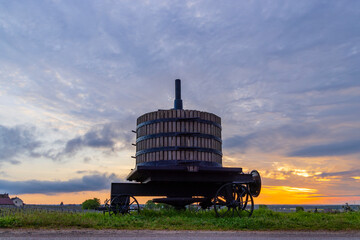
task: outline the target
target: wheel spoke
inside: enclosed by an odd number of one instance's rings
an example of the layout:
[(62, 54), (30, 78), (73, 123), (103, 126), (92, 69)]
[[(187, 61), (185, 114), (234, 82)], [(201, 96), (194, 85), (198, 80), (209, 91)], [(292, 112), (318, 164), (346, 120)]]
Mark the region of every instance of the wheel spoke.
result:
[[(216, 194), (214, 198), (213, 204), (215, 212), (218, 217), (223, 217), (230, 214), (231, 212), (232, 216), (236, 215), (241, 217), (241, 212), (244, 210), (248, 216), (251, 216), (254, 208), (253, 201), (252, 197), (248, 190), (246, 186), (232, 183), (228, 183), (220, 187)], [(226, 210), (224, 209), (225, 205), (227, 208)]]
[(241, 216), (237, 208), (235, 208), (236, 211), (238, 216), (241, 217)]
[(215, 202), (214, 205), (222, 206), (226, 206), (226, 203), (224, 202)]
[(228, 211), (229, 213), (230, 208), (227, 208), (226, 212), (222, 215), (224, 216), (227, 215)]
[(134, 211), (140, 212), (139, 204), (138, 203), (134, 196), (128, 195), (119, 195), (112, 198), (108, 208), (109, 215), (124, 214), (128, 214)]

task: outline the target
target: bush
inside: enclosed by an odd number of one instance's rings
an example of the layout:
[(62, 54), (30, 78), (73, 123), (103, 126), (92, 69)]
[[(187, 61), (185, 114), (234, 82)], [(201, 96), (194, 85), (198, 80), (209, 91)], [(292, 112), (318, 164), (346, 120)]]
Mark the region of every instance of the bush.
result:
[(296, 208), (296, 212), (303, 212), (304, 210), (304, 208), (300, 206), (299, 206), (297, 207)]
[(100, 206), (100, 200), (97, 198), (92, 198), (94, 199), (89, 199), (84, 201), (82, 204), (82, 209), (95, 209)]
[(168, 204), (162, 203), (158, 203), (156, 204), (158, 209), (170, 210), (174, 209), (174, 207)]
[(156, 209), (156, 205), (152, 200), (148, 200), (145, 205), (144, 207), (147, 209)]
[(170, 205), (162, 203), (155, 203), (151, 200), (148, 200), (145, 205), (144, 207), (147, 209), (154, 210), (162, 210), (160, 209), (169, 210), (174, 209), (174, 207)]
[(259, 209), (268, 209), (268, 206), (263, 204), (260, 204), (259, 207)]

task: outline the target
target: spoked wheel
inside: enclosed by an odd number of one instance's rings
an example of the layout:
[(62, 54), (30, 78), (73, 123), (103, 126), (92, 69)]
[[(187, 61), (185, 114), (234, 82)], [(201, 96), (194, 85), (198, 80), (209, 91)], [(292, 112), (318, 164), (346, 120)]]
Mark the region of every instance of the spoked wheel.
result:
[(112, 198), (109, 208), (109, 214), (110, 216), (116, 214), (129, 214), (133, 212), (138, 213), (140, 212), (140, 207), (138, 201), (133, 196), (129, 195), (119, 195)]
[(102, 209), (104, 216), (106, 212), (108, 212), (110, 216), (112, 212), (111, 213), (110, 204), (110, 199), (106, 199), (104, 203), (104, 207)]
[(261, 178), (259, 172), (257, 170), (253, 170), (252, 172), (251, 170), (252, 179), (253, 177), (253, 182), (249, 183), (249, 188), (248, 188), (250, 192), (253, 197), (258, 197), (260, 193), (261, 189)]
[(232, 183), (227, 183), (219, 188), (213, 201), (214, 209), (217, 217), (234, 216), (245, 217), (249, 217), (253, 214), (254, 205), (253, 198), (246, 187), (240, 184)]

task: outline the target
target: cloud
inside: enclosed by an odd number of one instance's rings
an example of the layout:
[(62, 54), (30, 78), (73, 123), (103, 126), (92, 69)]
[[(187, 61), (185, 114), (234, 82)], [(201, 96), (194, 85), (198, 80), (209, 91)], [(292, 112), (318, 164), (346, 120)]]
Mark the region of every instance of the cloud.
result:
[(96, 174), (92, 175), (88, 175), (81, 178), (76, 178), (65, 181), (41, 181), (37, 180), (21, 181), (0, 180), (0, 192), (8, 192), (12, 194), (31, 194), (36, 193), (49, 194), (64, 193), (86, 191), (98, 191), (108, 189), (110, 189), (111, 182), (118, 181), (122, 181), (114, 174)]
[(284, 149), (285, 145), (289, 145), (289, 140), (295, 140), (310, 138), (318, 134), (323, 131), (320, 127), (315, 125), (299, 124), (289, 124), (278, 127), (262, 129), (245, 135), (237, 135), (224, 139), (224, 148), (231, 149), (235, 149), (241, 152), (246, 152), (247, 149), (254, 148), (258, 149), (265, 152), (279, 150)]
[(41, 146), (41, 142), (36, 139), (35, 132), (35, 127), (21, 126), (20, 125), (13, 127), (7, 127), (0, 124), (0, 161), (8, 161), (15, 164), (20, 162), (15, 158), (23, 154), (26, 154), (32, 157), (36, 157), (40, 155), (35, 151)]
[(309, 196), (315, 198), (316, 198), (320, 197), (318, 198), (326, 198), (330, 197), (333, 198), (331, 197), (339, 198), (354, 197), (360, 197), (360, 195), (354, 194), (329, 194), (331, 195), (315, 196)]
[[(109, 123), (95, 126), (83, 135), (72, 139), (66, 142), (66, 145), (63, 151), (57, 155), (57, 158), (66, 155), (71, 155), (76, 153), (84, 148), (107, 149), (112, 151), (124, 149), (131, 147), (131, 140), (134, 134), (128, 129), (124, 129), (124, 123), (116, 122), (118, 123)], [(89, 162), (91, 158), (87, 158), (83, 161)]]
[[(247, 93), (256, 100), (263, 98), (282, 106), (289, 101), (283, 101), (281, 93), (306, 88), (336, 86), (343, 81), (349, 86), (357, 83), (350, 75), (344, 80), (329, 81), (323, 74), (330, 74), (328, 70), (337, 65), (337, 60), (341, 59), (342, 67), (334, 75), (343, 75), (356, 69), (352, 61), (344, 61), (343, 54), (357, 45), (353, 41), (357, 35), (356, 27), (350, 28), (356, 17), (351, 7), (334, 3), (328, 5), (305, 1), (301, 3), (283, 4), (252, 2), (230, 2), (226, 4), (198, 1), (190, 4), (176, 1), (170, 5), (162, 1), (152, 4), (141, 2), (114, 2), (100, 3), (91, 1), (85, 5), (81, 2), (9, 3), (4, 4), (1, 15), (3, 58), (8, 67), (2, 72), (10, 74), (4, 76), (15, 80), (12, 86), (22, 88), (21, 95), (33, 103), (86, 118), (115, 118), (132, 112), (131, 108), (136, 106), (139, 113), (154, 106), (151, 102), (156, 101), (160, 108), (167, 105), (162, 103), (161, 97), (172, 91), (162, 87), (175, 77), (188, 78), (190, 92), (186, 103), (219, 111), (224, 104), (233, 100), (225, 92), (231, 90), (252, 90)], [(151, 81), (151, 91), (136, 91)], [(346, 40), (347, 45), (337, 51), (335, 46)], [(203, 92), (194, 91), (205, 85), (207, 90)], [(314, 71), (313, 65), (320, 66), (320, 71)], [(123, 102), (130, 103), (125, 106), (115, 106)], [(13, 72), (22, 73), (14, 78)], [(216, 102), (211, 98), (216, 92)], [(294, 107), (300, 104), (293, 100)], [(345, 35), (336, 33), (346, 31)], [(33, 61), (42, 63), (34, 65)], [(19, 81), (20, 76), (26, 80)], [(21, 58), (25, 54), (29, 58)], [(36, 12), (47, 14), (32, 14)], [(153, 94), (155, 89), (159, 94)]]
[(288, 156), (297, 157), (310, 157), (331, 156), (339, 156), (360, 153), (360, 140), (350, 140), (352, 141), (336, 142), (329, 143), (327, 144), (310, 146), (306, 147), (293, 151), (288, 154)]
[[(28, 123), (35, 125), (40, 135), (29, 129), (29, 135), (24, 134), (26, 126), (17, 131), (9, 127), (5, 135), (14, 130), (13, 146), (8, 142), (0, 146), (0, 163), (5, 161), (14, 163), (32, 161), (42, 167), (46, 158), (56, 160), (70, 159), (68, 168), (83, 169), (80, 164), (96, 169), (109, 152), (121, 153), (133, 141), (131, 130), (135, 127), (136, 118), (144, 113), (172, 107), (174, 78), (182, 78), (184, 107), (212, 112), (222, 117), (224, 150), (234, 158), (234, 166), (248, 158), (260, 166), (270, 166), (272, 161), (291, 162), (295, 169), (305, 165), (312, 169), (320, 161), (303, 161), (303, 156), (343, 156), (353, 154), (340, 163), (329, 157), (329, 170), (340, 164), (345, 170), (359, 163), (357, 147), (360, 112), (359, 78), (360, 46), (359, 41), (360, 1), (294, 1), (171, 1), (155, 1), (143, 1), (0, 1), (0, 119), (3, 126), (23, 126)], [(10, 165), (5, 171), (15, 178), (16, 166)], [(57, 168), (58, 160), (47, 164)], [(241, 159), (233, 157), (246, 152)], [(283, 172), (278, 177), (287, 177)], [(113, 157), (106, 160), (116, 162)]]
[[(60, 160), (65, 157), (73, 155), (86, 148), (101, 149), (107, 151), (119, 151), (123, 149), (133, 149), (131, 142), (134, 136), (129, 127), (128, 122), (114, 122), (112, 123), (100, 124), (93, 127), (83, 135), (67, 140), (63, 149), (56, 149), (51, 147), (55, 145), (59, 145), (62, 141), (56, 140), (49, 146), (45, 146), (36, 134), (36, 127), (21, 125), (13, 127), (8, 127), (0, 125), (0, 161), (6, 161), (15, 164), (19, 164), (21, 162), (17, 159), (20, 156), (25, 155), (31, 158), (38, 158), (42, 157), (54, 160)], [(92, 158), (88, 157), (84, 157), (84, 162), (90, 162)]]
[(322, 177), (332, 177), (336, 176), (345, 177), (360, 176), (360, 169), (356, 169), (356, 170), (343, 171), (337, 172), (325, 172), (317, 176)]
[(84, 163), (88, 163), (92, 161), (92, 158), (90, 157), (84, 157), (83, 161)]
[(245, 136), (241, 136), (237, 135), (226, 139), (225, 138), (223, 147), (226, 148), (239, 148), (240, 151), (244, 151), (249, 145), (250, 147), (250, 141), (255, 138), (253, 134), (250, 134)]

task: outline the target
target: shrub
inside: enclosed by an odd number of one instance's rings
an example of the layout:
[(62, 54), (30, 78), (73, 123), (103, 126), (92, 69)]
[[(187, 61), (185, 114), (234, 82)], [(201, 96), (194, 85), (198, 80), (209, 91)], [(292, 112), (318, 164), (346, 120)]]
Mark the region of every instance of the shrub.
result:
[(259, 209), (268, 209), (268, 206), (263, 204), (260, 204), (259, 207)]
[(304, 210), (305, 209), (301, 206), (297, 206), (299, 207), (296, 207), (296, 212), (303, 212)]
[(97, 198), (92, 198), (94, 199), (89, 199), (84, 201), (82, 204), (82, 209), (95, 209), (100, 206), (100, 200)]
[(174, 209), (174, 207), (168, 204), (163, 203), (160, 203), (156, 204), (158, 209), (170, 210)]
[(154, 210), (162, 210), (160, 209), (169, 210), (173, 209), (175, 208), (170, 205), (162, 203), (155, 203), (151, 200), (148, 200), (145, 205), (144, 207), (147, 209)]
[(156, 208), (156, 204), (151, 200), (148, 200), (145, 204), (144, 208), (145, 207), (147, 209), (155, 209)]

